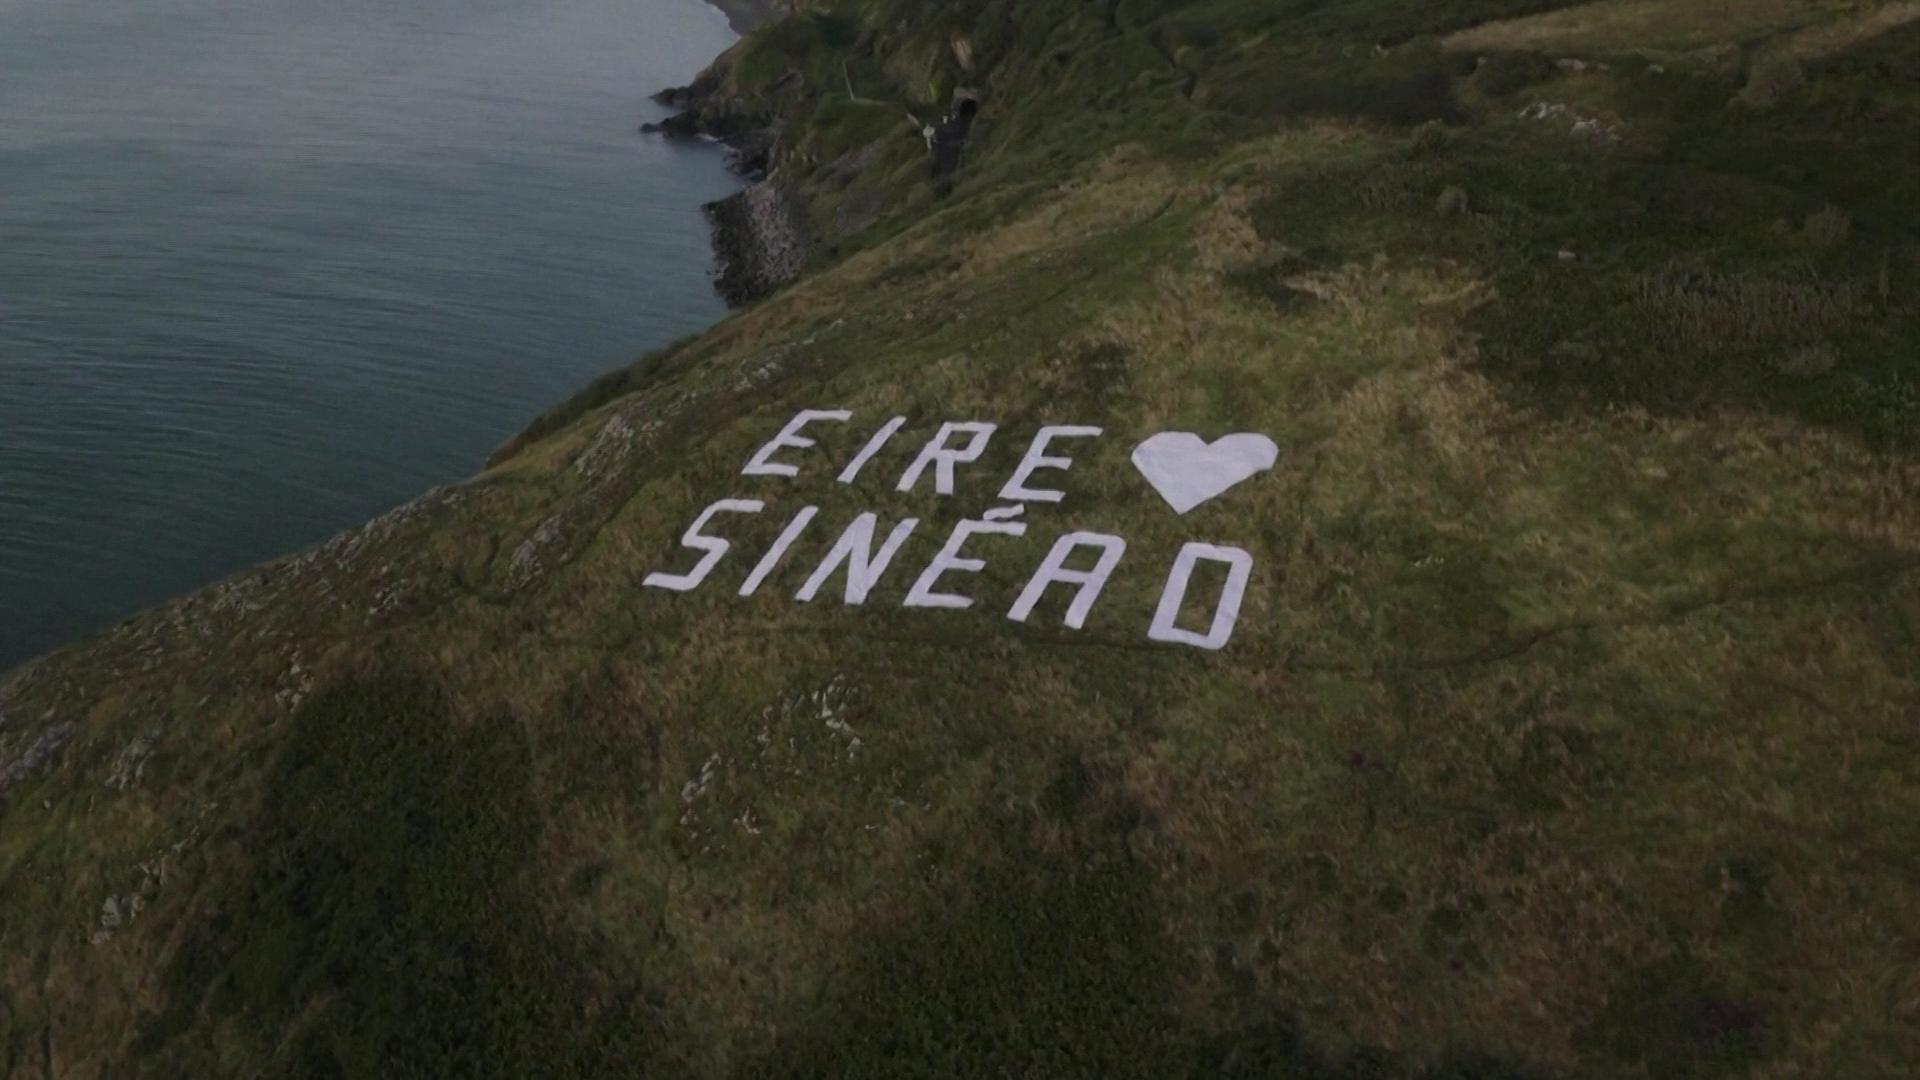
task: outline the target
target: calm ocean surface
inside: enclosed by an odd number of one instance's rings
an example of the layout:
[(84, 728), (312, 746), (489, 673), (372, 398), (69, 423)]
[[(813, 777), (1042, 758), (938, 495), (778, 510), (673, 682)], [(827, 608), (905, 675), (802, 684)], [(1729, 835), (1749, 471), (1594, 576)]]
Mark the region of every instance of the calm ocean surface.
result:
[(0, 0), (0, 669), (256, 562), (317, 542), (436, 485), (476, 472), (487, 453), (540, 411), (608, 369), (721, 317), (699, 203), (734, 190), (720, 152), (637, 135), (639, 122), (664, 115), (645, 95), (686, 80), (734, 39), (721, 15), (691, 0)]

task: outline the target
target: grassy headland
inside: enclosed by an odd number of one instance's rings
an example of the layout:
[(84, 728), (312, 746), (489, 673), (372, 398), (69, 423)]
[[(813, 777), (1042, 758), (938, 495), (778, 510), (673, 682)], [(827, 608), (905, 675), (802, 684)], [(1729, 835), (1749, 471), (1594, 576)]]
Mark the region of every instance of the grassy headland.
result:
[(708, 0), (725, 15), (737, 33), (746, 34), (776, 19), (790, 8), (789, 0)]
[[(715, 107), (773, 134), (768, 164), (820, 239), (800, 280), (715, 327), (609, 376), (533, 426), (472, 481), (0, 677), (0, 1073), (22, 1076), (1910, 1076), (1920, 1043), (1920, 235), (1920, 10), (1906, 3), (1407, 0), (868, 0), (818, 5), (743, 40), (709, 81)], [(954, 524), (988, 510), (1040, 426), (1100, 425), (1022, 536), (980, 537), (969, 612), (901, 606)], [(1163, 506), (1127, 460), (1136, 441), (1161, 430), (1271, 435), (1279, 465), (1183, 518)], [(1194, 539), (1242, 547), (1255, 563), (1234, 640), (1215, 653), (1145, 637), (1174, 553)], [(1073, 528), (1124, 535), (1130, 547), (1082, 631), (1064, 627), (1065, 588), (1022, 624), (1004, 617), (1057, 535)], [(843, 527), (862, 512), (922, 521), (864, 606), (793, 597)], [(949, 498), (893, 483), (942, 421), (1001, 425)], [(682, 595), (643, 586), (647, 574), (689, 566), (680, 535), (712, 501), (767, 501), (714, 527), (735, 545), (707, 585)], [(934, 182), (919, 128), (961, 88), (978, 90), (982, 110), (959, 173)], [(795, 479), (742, 476), (742, 466), (800, 409), (849, 409), (853, 421), (810, 426)], [(753, 597), (736, 591), (802, 505), (821, 514)], [(833, 479), (890, 416), (908, 423), (850, 485)]]

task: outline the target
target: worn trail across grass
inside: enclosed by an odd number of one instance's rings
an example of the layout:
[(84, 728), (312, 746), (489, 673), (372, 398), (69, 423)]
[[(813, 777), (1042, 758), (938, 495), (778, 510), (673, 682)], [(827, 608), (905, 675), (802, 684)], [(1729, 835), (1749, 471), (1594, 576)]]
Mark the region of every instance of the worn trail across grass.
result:
[[(1719, 38), (1675, 4), (1356, 3), (872, 2), (806, 14), (743, 44), (729, 91), (789, 118), (784, 167), (824, 222), (852, 203), (881, 207), (790, 289), (597, 385), (538, 424), (476, 479), (0, 679), (0, 1074), (24, 1076), (1908, 1076), (1920, 1040), (1920, 240), (1913, 231), (1920, 124), (1920, 26), (1842, 32), (1896, 5), (1774, 4)], [(1268, 434), (1277, 465), (1181, 517), (1146, 485), (1128, 455), (1157, 431)], [(1252, 564), (1232, 641), (1216, 652), (1149, 638), (1171, 566), (1191, 541), (1241, 548)], [(1033, 482), (1064, 492), (967, 543), (984, 568), (941, 578), (968, 610), (904, 606), (958, 524), (984, 519), (1043, 425), (1099, 426)], [(1128, 541), (1082, 629), (1067, 624), (1070, 587), (1051, 589), (1024, 622), (1007, 617), (1058, 536), (1079, 529)], [(860, 96), (921, 108), (959, 84), (984, 91), (978, 138), (952, 191), (930, 184), (919, 135)], [(870, 512), (878, 540), (918, 520), (861, 605), (834, 576), (809, 603), (795, 598), (847, 525)], [(943, 422), (999, 425), (947, 494), (897, 483)], [(765, 503), (712, 521), (733, 547), (691, 592), (645, 587), (648, 574), (688, 570), (687, 526), (722, 498)], [(742, 475), (743, 466), (802, 409), (847, 410), (778, 454), (798, 475)], [(1202, 564), (1179, 625), (1203, 628), (1228, 575)], [(819, 511), (747, 597), (739, 591), (805, 506)], [(845, 484), (836, 479), (893, 416), (906, 422)], [(1845, 46), (1780, 58), (1820, 30)]]

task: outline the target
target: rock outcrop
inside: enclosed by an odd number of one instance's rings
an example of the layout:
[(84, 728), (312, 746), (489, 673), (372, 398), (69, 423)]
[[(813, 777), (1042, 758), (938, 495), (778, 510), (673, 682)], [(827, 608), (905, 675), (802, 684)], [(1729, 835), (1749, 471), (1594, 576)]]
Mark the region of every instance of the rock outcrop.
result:
[(949, 179), (960, 167), (964, 151), (979, 110), (978, 97), (969, 91), (955, 94), (952, 110), (939, 124), (932, 126), (927, 138), (932, 161), (932, 175), (937, 180)]
[(723, 56), (686, 86), (665, 89), (652, 96), (657, 103), (677, 111), (666, 120), (642, 124), (641, 132), (675, 138), (709, 138), (726, 144), (734, 154), (733, 167), (743, 175), (758, 179), (770, 169), (780, 134), (780, 123), (774, 114), (727, 91), (726, 80), (732, 56), (731, 52)]
[(715, 281), (716, 290), (731, 304), (744, 304), (767, 295), (798, 278), (815, 244), (803, 201), (778, 176), (758, 182), (730, 197), (702, 207), (711, 225), (716, 258)]
[(731, 167), (751, 183), (745, 190), (702, 207), (712, 227), (716, 289), (730, 305), (741, 305), (767, 295), (797, 278), (813, 249), (814, 237), (805, 206), (792, 185), (775, 176), (781, 150), (782, 120), (761, 105), (729, 91), (728, 74), (733, 54), (724, 55), (687, 86), (666, 89), (654, 95), (656, 102), (678, 111), (668, 119), (643, 125), (641, 131), (670, 138), (707, 138), (726, 144), (732, 154)]
[[(761, 295), (805, 265), (793, 290), (611, 373), (544, 415), (481, 473), (323, 543), (159, 608), (0, 677), (0, 1076), (760, 1077), (765, 1076), (1905, 1076), (1920, 1053), (1920, 855), (1908, 835), (1920, 802), (1920, 405), (1911, 358), (1920, 354), (1920, 187), (1891, 163), (1920, 143), (1920, 105), (1882, 65), (1920, 63), (1920, 36), (1814, 66), (1802, 95), (1764, 117), (1724, 107), (1741, 74), (1689, 59), (1697, 18), (1656, 64), (1486, 66), (1477, 77), (1430, 43), (1500, 4), (1184, 5), (860, 0), (778, 25), (670, 101), (678, 134), (767, 139), (761, 176), (711, 210), (730, 296)], [(972, 125), (951, 124), (966, 86), (984, 103)]]
[(734, 31), (743, 35), (786, 14), (790, 7), (789, 0), (710, 0), (713, 6), (725, 14)]

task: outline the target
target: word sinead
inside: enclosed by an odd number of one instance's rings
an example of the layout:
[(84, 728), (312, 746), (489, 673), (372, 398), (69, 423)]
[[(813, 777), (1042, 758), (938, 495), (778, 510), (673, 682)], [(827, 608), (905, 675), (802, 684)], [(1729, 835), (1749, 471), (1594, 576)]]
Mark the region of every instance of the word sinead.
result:
[[(963, 610), (973, 607), (976, 599), (955, 590), (957, 576), (984, 571), (986, 560), (966, 554), (968, 544), (983, 536), (1025, 537), (1029, 525), (1016, 519), (1028, 503), (1060, 504), (1067, 496), (1036, 478), (1042, 471), (1067, 472), (1073, 461), (1059, 445), (1066, 440), (1099, 438), (1102, 428), (1062, 424), (1041, 428), (998, 496), (1013, 505), (959, 522), (907, 592), (903, 607)], [(1148, 631), (1149, 639), (1218, 651), (1232, 636), (1253, 567), (1252, 555), (1237, 547), (1192, 541), (1181, 548), (1169, 572)], [(1142, 443), (1133, 460), (1178, 514), (1273, 465), (1276, 450), (1265, 436), (1234, 435), (1210, 445), (1187, 433), (1164, 433)], [(1062, 623), (1080, 631), (1128, 547), (1124, 537), (1077, 530), (1057, 538), (1005, 616), (1025, 624), (1049, 589), (1061, 585), (1074, 590)], [(846, 605), (863, 605), (920, 522), (909, 517), (884, 528), (878, 514), (867, 511), (846, 526), (794, 596), (799, 602), (812, 603), (837, 575), (844, 579), (841, 594)], [(956, 469), (979, 460), (997, 429), (987, 422), (946, 422), (920, 449), (894, 486), (901, 492), (911, 492), (929, 478), (938, 496), (953, 496)], [(724, 498), (705, 508), (683, 535), (681, 545), (701, 556), (685, 573), (654, 572), (644, 578), (644, 586), (683, 593), (700, 587), (730, 551), (733, 543), (708, 531), (722, 514), (761, 514), (767, 503), (757, 498)], [(804, 431), (811, 424), (852, 420), (848, 410), (803, 410), (748, 460), (743, 476), (795, 479), (801, 470), (779, 457), (817, 445)], [(1226, 578), (1205, 631), (1186, 630), (1177, 625), (1194, 572), (1203, 561), (1224, 565)], [(737, 590), (742, 598), (755, 595), (818, 516), (819, 506), (799, 508)], [(838, 483), (851, 484), (908, 422), (896, 416), (878, 429), (836, 477)], [(1187, 455), (1165, 453), (1169, 446)]]

